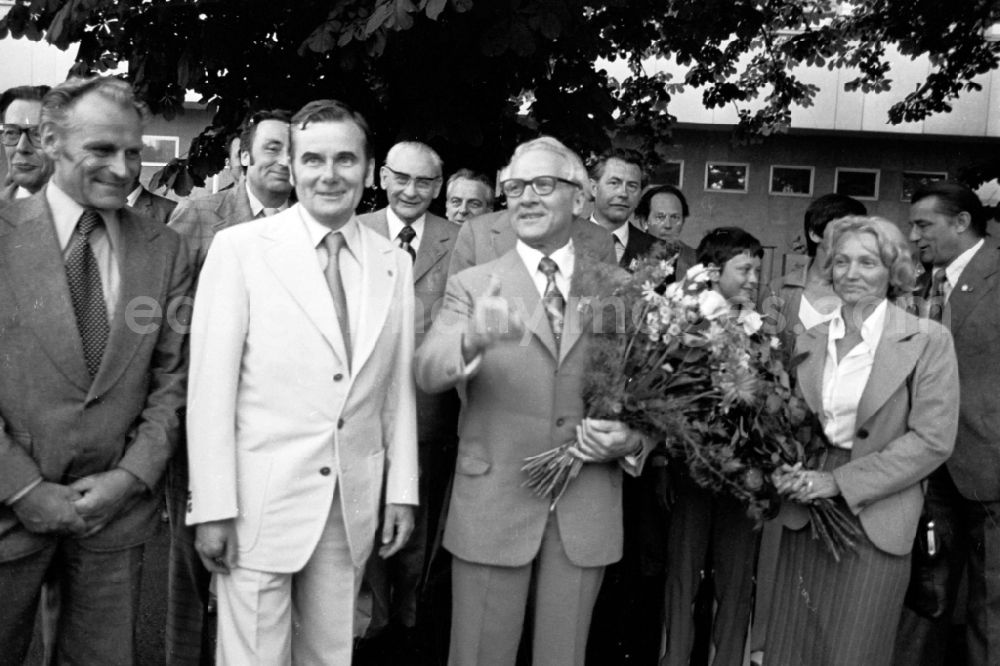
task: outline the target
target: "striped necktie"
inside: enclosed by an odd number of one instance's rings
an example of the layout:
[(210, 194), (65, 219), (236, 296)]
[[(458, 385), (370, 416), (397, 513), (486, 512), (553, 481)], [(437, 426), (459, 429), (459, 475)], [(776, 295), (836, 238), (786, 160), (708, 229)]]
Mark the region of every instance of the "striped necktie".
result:
[(546, 277), (547, 281), (542, 300), (543, 306), (558, 346), (563, 331), (565, 300), (556, 283), (555, 276), (559, 269), (555, 261), (546, 255), (540, 261), (538, 268)]

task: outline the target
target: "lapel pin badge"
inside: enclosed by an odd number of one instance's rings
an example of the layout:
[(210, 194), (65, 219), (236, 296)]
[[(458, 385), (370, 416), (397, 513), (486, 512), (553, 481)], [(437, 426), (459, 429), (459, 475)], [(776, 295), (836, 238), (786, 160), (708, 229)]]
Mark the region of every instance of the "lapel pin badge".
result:
[(973, 291), (972, 287), (971, 287), (967, 284), (962, 284), (960, 288), (960, 291), (965, 292), (969, 292)]

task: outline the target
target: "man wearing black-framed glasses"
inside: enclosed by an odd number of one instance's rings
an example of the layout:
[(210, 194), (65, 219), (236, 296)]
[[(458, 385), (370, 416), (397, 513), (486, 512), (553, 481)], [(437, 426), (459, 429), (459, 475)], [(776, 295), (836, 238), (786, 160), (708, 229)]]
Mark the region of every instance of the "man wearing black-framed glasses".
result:
[(7, 180), (0, 194), (0, 200), (7, 202), (30, 196), (40, 190), (48, 180), (52, 172), (52, 165), (41, 149), (39, 127), (43, 95), (49, 90), (49, 86), (20, 86), (6, 90), (0, 97), (0, 111), (3, 123), (0, 127), (0, 136), (8, 166)]

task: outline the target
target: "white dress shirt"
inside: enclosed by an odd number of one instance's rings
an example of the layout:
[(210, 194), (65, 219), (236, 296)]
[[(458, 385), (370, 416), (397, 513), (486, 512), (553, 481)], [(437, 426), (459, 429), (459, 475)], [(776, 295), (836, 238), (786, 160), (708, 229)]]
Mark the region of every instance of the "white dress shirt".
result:
[[(361, 294), (363, 277), (362, 259), (364, 255), (363, 240), (356, 217), (353, 217), (337, 231), (343, 234), (347, 251), (340, 253), (339, 269), (348, 309), (351, 339), (356, 341), (361, 307)], [(329, 254), (324, 240), (331, 229), (314, 219), (302, 205), (297, 207), (315, 250), (319, 269), (324, 275), (329, 261)]]
[[(629, 240), (629, 228), (632, 224), (627, 221), (611, 231), (616, 256), (616, 260), (620, 263), (623, 256)], [(603, 227), (597, 220), (595, 216), (591, 215), (590, 221)]]
[(804, 292), (800, 299), (800, 304), (798, 314), (799, 319), (806, 330), (825, 322), (830, 321), (838, 316), (838, 311), (834, 310), (829, 313), (824, 314), (817, 310), (806, 297)]
[(836, 342), (845, 337), (846, 332), (841, 309), (836, 310), (836, 316), (830, 320), (828, 343), (823, 375), (822, 400), (824, 431), (831, 444), (842, 449), (852, 449), (855, 434), (857, 411), (860, 400), (871, 373), (875, 355), (884, 327), (887, 309), (887, 300), (882, 301), (861, 325), (861, 341), (838, 362)]
[[(558, 269), (554, 276), (557, 287), (565, 299), (569, 294), (570, 284), (575, 264), (575, 253), (572, 238), (567, 244), (548, 255), (556, 264)], [(516, 244), (516, 249), (535, 285), (540, 296), (544, 296), (548, 278), (539, 268), (540, 261), (545, 255), (539, 251), (518, 240)]]
[[(121, 236), (117, 211), (97, 210), (105, 224), (92, 231), (88, 238), (100, 274), (109, 324), (112, 324), (120, 292), (120, 254), (122, 250)], [(67, 259), (72, 238), (79, 220), (85, 209), (57, 186), (54, 181), (50, 181), (45, 190), (45, 196), (52, 214), (57, 238), (63, 259)]]
[(957, 286), (962, 273), (974, 256), (985, 243), (985, 239), (980, 239), (974, 246), (963, 252), (950, 262), (944, 269), (938, 268), (934, 270), (932, 277), (937, 275), (940, 270), (944, 270), (946, 278), (943, 285), (944, 295), (944, 301), (947, 302), (954, 287)]
[[(252, 213), (254, 218), (262, 217), (266, 207), (264, 205), (253, 193), (250, 188), (248, 181), (244, 180), (244, 184)], [(279, 211), (279, 212), (288, 208), (289, 206), (287, 199), (274, 210)]]
[[(400, 242), (398, 237), (400, 232), (405, 224), (395, 213), (391, 207), (386, 207), (386, 214), (389, 236), (393, 243), (399, 246)], [(425, 225), (426, 214), (423, 214), (410, 225), (415, 233), (415, 237), (410, 241), (410, 245), (415, 253), (418, 252)]]

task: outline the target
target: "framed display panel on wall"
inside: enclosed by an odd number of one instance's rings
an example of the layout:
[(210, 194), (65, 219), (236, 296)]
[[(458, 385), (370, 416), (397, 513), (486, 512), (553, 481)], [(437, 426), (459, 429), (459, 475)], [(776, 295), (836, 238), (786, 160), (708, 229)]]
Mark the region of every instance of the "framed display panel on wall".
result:
[(878, 200), (879, 193), (880, 169), (849, 168), (837, 167), (835, 173), (835, 193), (846, 195), (861, 200)]
[(740, 194), (748, 191), (749, 163), (713, 162), (706, 162), (704, 189), (709, 192), (730, 193)]
[(179, 157), (179, 137), (171, 136), (143, 135), (142, 138), (143, 143), (142, 162), (144, 166), (164, 166), (172, 159)]
[(669, 160), (658, 170), (663, 176), (658, 179), (660, 184), (669, 184), (679, 189), (683, 187), (684, 160)]
[(809, 197), (813, 196), (814, 167), (804, 166), (772, 165), (770, 171), (769, 194), (777, 196)]
[(937, 181), (947, 179), (948, 173), (944, 172), (904, 171), (902, 175), (902, 192), (900, 201), (905, 202), (909, 202), (914, 192), (921, 186)]

